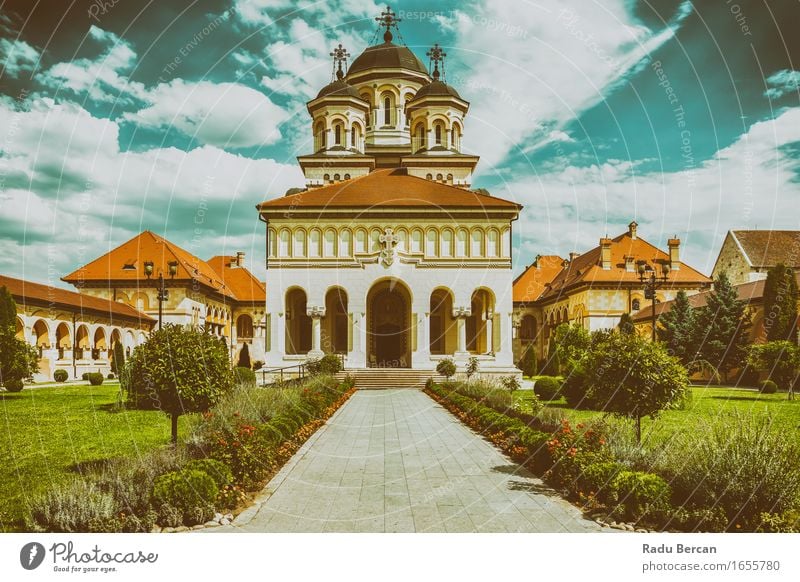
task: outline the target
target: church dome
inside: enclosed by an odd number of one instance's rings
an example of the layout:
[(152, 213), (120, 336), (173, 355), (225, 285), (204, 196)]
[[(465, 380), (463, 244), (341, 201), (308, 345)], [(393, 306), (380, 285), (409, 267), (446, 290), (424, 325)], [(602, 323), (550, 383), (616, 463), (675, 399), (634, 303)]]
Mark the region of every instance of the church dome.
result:
[(450, 96), (462, 99), (458, 92), (451, 86), (437, 79), (421, 88), (415, 95), (415, 99), (419, 99), (426, 96)]
[(408, 47), (396, 45), (390, 42), (369, 47), (353, 61), (348, 71), (348, 76), (373, 68), (393, 69), (402, 68), (427, 75), (428, 71), (425, 66), (420, 60)]
[(361, 97), (356, 89), (350, 85), (343, 79), (339, 79), (322, 88), (317, 96), (317, 99), (328, 96), (354, 97), (361, 100)]

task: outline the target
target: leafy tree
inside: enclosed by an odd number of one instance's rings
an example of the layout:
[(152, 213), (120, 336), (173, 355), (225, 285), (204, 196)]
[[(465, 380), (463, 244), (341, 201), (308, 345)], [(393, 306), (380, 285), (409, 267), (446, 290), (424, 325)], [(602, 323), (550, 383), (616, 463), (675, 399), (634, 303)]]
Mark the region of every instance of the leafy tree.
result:
[(539, 375), (556, 376), (560, 375), (561, 364), (560, 363), (555, 337), (555, 333), (553, 333), (550, 338), (548, 345), (548, 351), (543, 365)]
[(248, 344), (245, 342), (239, 354), (237, 365), (237, 367), (247, 368), (250, 369), (251, 367), (251, 362), (249, 352)]
[(746, 359), (750, 322), (746, 312), (746, 303), (738, 298), (737, 291), (723, 271), (714, 284), (714, 289), (709, 293), (706, 306), (701, 309), (697, 318), (698, 338), (700, 342), (699, 352), (700, 356), (719, 371), (726, 381), (732, 369), (741, 367)]
[(680, 290), (677, 294), (671, 309), (659, 317), (657, 329), (658, 339), (663, 342), (668, 352), (675, 356), (688, 368), (696, 360), (696, 350), (695, 339), (697, 332), (697, 318), (685, 291)]
[(24, 341), (16, 337), (16, 304), (8, 289), (4, 285), (0, 290), (0, 382), (8, 391), (15, 392), (22, 390), (24, 380), (32, 379), (34, 373), (38, 372), (38, 354), (35, 348)]
[(558, 360), (559, 367), (558, 374), (568, 374), (586, 358), (589, 352), (591, 345), (591, 335), (582, 325), (575, 323), (571, 325), (564, 323), (557, 327), (554, 334), (555, 348)]
[(769, 269), (765, 283), (763, 299), (764, 303), (764, 324), (767, 341), (794, 340), (797, 330), (797, 319), (798, 289), (797, 280), (794, 270), (781, 263)]
[(785, 340), (779, 340), (750, 346), (748, 357), (748, 364), (760, 371), (768, 373), (771, 379), (780, 387), (788, 390), (790, 400), (794, 400), (794, 384), (800, 370), (800, 348), (795, 343)]
[(587, 357), (576, 369), (577, 375), (581, 376), (586, 395), (592, 406), (619, 416), (635, 419), (637, 429), (637, 439), (641, 443), (641, 418), (648, 416), (654, 419), (663, 411), (681, 400), (689, 384), (688, 374), (677, 358), (670, 356), (661, 343), (651, 342), (636, 335), (614, 333), (605, 335), (604, 340), (593, 346)]
[(635, 327), (631, 315), (626, 312), (621, 315), (620, 320), (618, 324), (618, 329), (621, 333), (630, 335), (635, 333)]
[(125, 353), (121, 342), (118, 341), (114, 343), (111, 364), (111, 369), (117, 377), (120, 377), (123, 373), (125, 365)]
[(528, 344), (519, 364), (524, 376), (530, 377), (535, 375), (537, 370), (536, 361), (535, 348), (533, 344)]
[(437, 372), (449, 380), (456, 372), (456, 366), (454, 362), (451, 358), (444, 358), (437, 363), (436, 370)]
[(474, 357), (470, 357), (466, 366), (465, 371), (468, 382), (474, 374), (478, 371), (479, 367), (479, 363), (478, 358), (473, 356)]
[(234, 382), (227, 351), (218, 338), (205, 331), (169, 324), (152, 333), (148, 340), (133, 352), (127, 368), (127, 386), (129, 399), (136, 407), (161, 410), (171, 417), (173, 445), (177, 443), (177, 419), (182, 414), (206, 411), (214, 405), (224, 393), (231, 389)]

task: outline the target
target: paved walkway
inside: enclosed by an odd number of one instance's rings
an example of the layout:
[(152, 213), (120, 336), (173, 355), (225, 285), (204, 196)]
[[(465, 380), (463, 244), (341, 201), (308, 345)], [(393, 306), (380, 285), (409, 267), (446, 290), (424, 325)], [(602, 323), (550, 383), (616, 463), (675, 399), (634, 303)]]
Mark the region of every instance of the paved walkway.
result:
[(601, 526), (583, 518), (577, 509), (544, 486), (542, 482), (512, 462), (419, 390), (394, 390), (359, 391), (318, 431), (266, 486), (262, 502), (239, 515), (232, 526), (205, 531), (302, 532), (601, 532)]

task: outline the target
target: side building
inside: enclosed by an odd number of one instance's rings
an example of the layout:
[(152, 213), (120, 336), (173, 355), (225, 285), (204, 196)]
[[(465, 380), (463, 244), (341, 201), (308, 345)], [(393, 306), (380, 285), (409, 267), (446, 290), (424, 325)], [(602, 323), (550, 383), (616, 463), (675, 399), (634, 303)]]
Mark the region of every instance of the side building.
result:
[[(82, 295), (99, 298), (126, 305), (146, 314), (155, 320), (161, 315), (163, 322), (202, 327), (224, 339), (229, 348), (232, 361), (236, 362), (243, 347), (247, 345), (251, 361), (263, 361), (265, 357), (264, 333), (266, 288), (244, 265), (244, 253), (240, 252), (233, 256), (217, 256), (205, 261), (153, 232), (145, 231), (102, 256), (81, 267), (62, 279), (77, 288)], [(160, 300), (162, 281), (166, 296)]]
[(793, 268), (796, 272), (800, 272), (800, 231), (774, 230), (729, 230), (725, 238), (711, 275), (715, 280), (721, 272), (725, 271), (733, 286), (766, 279), (768, 270), (780, 263)]
[[(533, 348), (538, 362), (547, 357), (550, 340), (555, 328), (562, 323), (578, 323), (589, 331), (616, 328), (623, 314), (632, 314), (649, 308), (654, 300), (657, 304), (672, 300), (681, 289), (691, 295), (710, 288), (712, 280), (680, 260), (680, 239), (669, 239), (667, 251), (660, 249), (639, 236), (637, 222), (631, 222), (627, 231), (614, 238), (601, 238), (597, 246), (584, 253), (571, 253), (569, 259), (550, 256), (540, 258), (516, 279), (514, 285), (515, 361), (520, 362), (525, 351)], [(653, 297), (647, 293), (639, 269), (645, 269), (645, 273), (655, 273), (660, 281)], [(644, 327), (641, 333), (649, 333), (649, 329)]]
[(156, 322), (152, 317), (128, 305), (46, 285), (0, 275), (0, 287), (6, 286), (17, 304), (16, 336), (38, 349), (39, 357), (39, 371), (33, 379), (38, 382), (53, 380), (53, 374), (57, 369), (65, 370), (71, 379), (80, 378), (84, 372), (99, 372), (106, 375), (110, 372), (111, 351), (117, 342), (121, 343), (129, 356), (134, 347), (143, 343)]

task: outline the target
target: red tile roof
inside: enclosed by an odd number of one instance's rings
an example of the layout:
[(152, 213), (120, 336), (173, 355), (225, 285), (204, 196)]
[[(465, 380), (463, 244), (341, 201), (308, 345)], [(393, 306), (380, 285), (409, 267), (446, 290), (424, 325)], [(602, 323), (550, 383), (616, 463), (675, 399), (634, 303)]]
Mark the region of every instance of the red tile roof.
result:
[[(737, 291), (738, 299), (750, 303), (758, 303), (762, 301), (766, 281), (763, 279), (734, 286)], [(697, 308), (704, 307), (712, 290), (708, 290), (687, 297), (692, 308)], [(652, 314), (651, 306), (648, 306), (632, 315), (632, 319), (636, 323), (650, 321)], [(675, 300), (671, 300), (656, 304), (656, 317), (671, 310)], [(798, 284), (800, 285), (800, 274), (797, 275)]]
[(780, 263), (795, 268), (800, 268), (800, 231), (770, 230), (731, 230), (731, 235), (736, 239), (746, 255), (746, 258), (753, 267), (772, 267)]
[(550, 283), (562, 269), (564, 259), (556, 255), (538, 256), (536, 262), (532, 264), (521, 274), (513, 281), (513, 302), (531, 302), (536, 300), (542, 293), (545, 288), (546, 284)]
[[(640, 284), (638, 272), (626, 270), (625, 257), (632, 256), (636, 260), (644, 259), (651, 263), (669, 260), (669, 255), (638, 236), (633, 239), (629, 231), (610, 240), (611, 260), (611, 269), (603, 270), (601, 262), (601, 245), (596, 247), (585, 253), (574, 258), (567, 267), (561, 270), (538, 298), (544, 300), (556, 297), (573, 288), (583, 285), (603, 285)], [(669, 281), (678, 286), (693, 285), (707, 285), (713, 282), (710, 278), (682, 262), (679, 262), (680, 268), (670, 272)]]
[(435, 209), (441, 208), (500, 209), (519, 210), (522, 206), (510, 201), (409, 175), (405, 169), (383, 169), (374, 171), (369, 174), (334, 184), (267, 201), (258, 205), (259, 210), (265, 211), (273, 209), (298, 208), (392, 208), (397, 207)]
[(215, 271), (226, 286), (235, 296), (237, 300), (242, 302), (265, 303), (266, 299), (266, 285), (256, 278), (249, 270), (242, 266), (231, 266), (236, 264), (237, 256), (215, 256), (207, 261), (208, 265)]
[(154, 324), (155, 320), (149, 316), (125, 304), (83, 294), (46, 285), (0, 275), (0, 286), (6, 286), (17, 304), (49, 308), (58, 308), (73, 312), (95, 314), (113, 319), (123, 319), (127, 321), (139, 321), (146, 324)]

